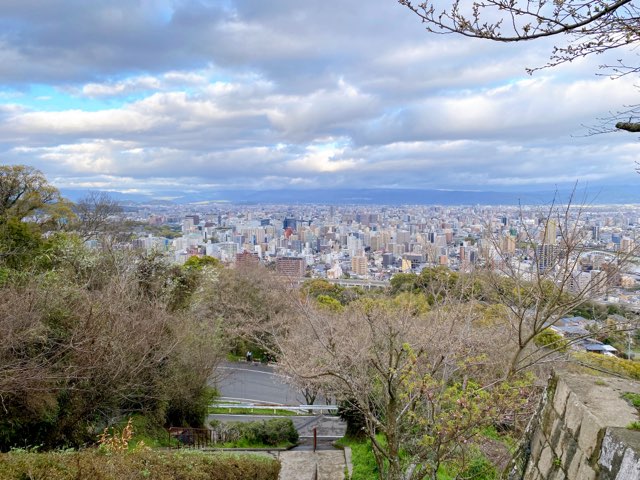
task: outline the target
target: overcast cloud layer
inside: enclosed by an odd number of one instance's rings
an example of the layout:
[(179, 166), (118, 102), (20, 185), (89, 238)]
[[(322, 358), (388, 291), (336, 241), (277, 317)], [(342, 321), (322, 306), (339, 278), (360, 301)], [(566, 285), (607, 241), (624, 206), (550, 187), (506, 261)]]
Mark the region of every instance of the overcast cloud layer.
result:
[(632, 133), (584, 137), (586, 125), (637, 100), (636, 78), (611, 79), (595, 75), (601, 56), (527, 76), (525, 67), (544, 65), (553, 44), (548, 42), (506, 45), (426, 33), (417, 18), (393, 0), (362, 1), (352, 0), (138, 0), (4, 0), (0, 12), (0, 133), (1, 163), (25, 163), (39, 168), (59, 187), (139, 192), (200, 190), (359, 187), (473, 189), (489, 190), (554, 187), (577, 181), (592, 184), (633, 184), (640, 143)]

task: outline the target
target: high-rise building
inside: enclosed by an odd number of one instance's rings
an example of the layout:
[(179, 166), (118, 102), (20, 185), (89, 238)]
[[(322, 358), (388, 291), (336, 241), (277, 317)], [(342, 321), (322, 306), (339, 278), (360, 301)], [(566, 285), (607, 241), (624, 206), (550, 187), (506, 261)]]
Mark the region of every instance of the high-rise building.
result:
[(241, 253), (236, 253), (236, 266), (250, 266), (259, 264), (259, 255), (255, 252), (244, 251)]
[(557, 223), (553, 220), (549, 220), (546, 224), (544, 232), (544, 244), (551, 245), (556, 245), (557, 227)]
[(290, 228), (291, 230), (295, 231), (297, 227), (297, 220), (293, 218), (285, 218), (283, 222), (283, 229), (286, 230)]
[(394, 263), (394, 257), (393, 253), (384, 253), (382, 256), (382, 263), (384, 267), (388, 267), (393, 265)]
[(539, 271), (542, 272), (546, 271), (553, 267), (557, 257), (558, 253), (558, 247), (553, 244), (544, 244), (536, 246), (536, 261)]
[(504, 254), (514, 254), (515, 252), (515, 248), (516, 244), (515, 237), (511, 236), (512, 235), (508, 235), (504, 237), (503, 237), (501, 246)]
[(276, 260), (276, 272), (282, 275), (289, 277), (304, 277), (305, 273), (306, 266), (304, 258), (300, 257), (278, 257)]
[(591, 276), (591, 293), (595, 295), (602, 295), (606, 293), (607, 287), (607, 273), (602, 270), (591, 270), (590, 274)]
[(368, 272), (368, 264), (366, 256), (355, 256), (351, 258), (351, 268), (354, 273), (359, 276), (366, 276)]

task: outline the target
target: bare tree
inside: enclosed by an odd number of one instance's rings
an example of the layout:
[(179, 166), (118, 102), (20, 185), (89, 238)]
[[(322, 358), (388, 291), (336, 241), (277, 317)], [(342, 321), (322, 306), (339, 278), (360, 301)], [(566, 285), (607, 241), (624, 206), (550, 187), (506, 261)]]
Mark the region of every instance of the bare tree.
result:
[(0, 328), (4, 333), (0, 347), (0, 448), (7, 448), (21, 439), (48, 447), (67, 444), (80, 445), (92, 440), (92, 435), (127, 412), (142, 412), (162, 423), (166, 420), (191, 423), (203, 421), (206, 413), (208, 381), (222, 353), (217, 319), (203, 316), (194, 307), (172, 312), (167, 306), (168, 294), (150, 292), (149, 288), (165, 288), (167, 283), (146, 283), (144, 289), (139, 277), (144, 258), (124, 254), (100, 265), (103, 270), (101, 280), (88, 282), (83, 272), (90, 269), (80, 265), (87, 260), (93, 265), (93, 256), (75, 258), (75, 268), (58, 268), (43, 275), (34, 274), (27, 283), (4, 285), (0, 290)]
[[(512, 237), (507, 232), (491, 231), (485, 240), (488, 244), (485, 249), (486, 263), (479, 275), (491, 301), (503, 306), (504, 317), (516, 340), (517, 347), (510, 361), (508, 375), (527, 370), (540, 363), (557, 361), (560, 354), (565, 357), (566, 341), (551, 348), (540, 348), (535, 341), (541, 333), (555, 325), (574, 310), (594, 298), (603, 296), (629, 264), (638, 250), (637, 246), (630, 251), (606, 254), (595, 251), (586, 244), (587, 234), (583, 223), (584, 205), (576, 204), (572, 196), (565, 206), (552, 202), (545, 211), (540, 212), (537, 223), (533, 225), (527, 223), (521, 209), (518, 225), (518, 237)], [(585, 271), (583, 265), (589, 255), (596, 255), (597, 268)], [(638, 327), (636, 320), (629, 320), (622, 328), (633, 330)], [(583, 339), (579, 337), (568, 343), (574, 343)], [(605, 332), (606, 324), (598, 328)]]
[(119, 216), (122, 212), (122, 208), (119, 203), (106, 193), (91, 191), (74, 205), (74, 210), (76, 214), (76, 221), (71, 227), (80, 235), (83, 240), (88, 240), (114, 231), (113, 225), (117, 222), (121, 222)]
[(497, 421), (508, 412), (522, 408), (522, 388), (526, 388), (525, 383), (501, 381), (495, 374), (503, 371), (504, 352), (490, 347), (498, 342), (509, 350), (508, 342), (501, 340), (508, 331), (496, 323), (477, 332), (475, 325), (480, 319), (474, 302), (461, 303), (445, 302), (425, 313), (406, 305), (383, 300), (366, 300), (339, 313), (316, 308), (311, 304), (300, 304), (301, 315), (289, 325), (286, 337), (278, 340), (282, 363), (285, 369), (308, 383), (319, 382), (337, 398), (346, 399), (364, 418), (365, 432), (372, 444), (381, 479), (411, 479), (436, 478), (437, 471), (442, 462), (453, 459), (463, 462), (471, 441), (483, 427)]
[[(498, 0), (466, 1), (458, 0), (451, 2), (397, 0), (400, 4), (408, 8), (419, 17), (429, 32), (441, 34), (455, 33), (468, 37), (503, 42), (519, 42), (555, 36), (562, 36), (569, 39), (568, 44), (553, 47), (547, 67), (551, 67), (583, 57), (637, 44), (640, 40), (640, 9), (633, 0), (595, 0), (583, 1), (575, 0), (553, 1)], [(637, 106), (611, 115), (616, 129), (634, 132), (640, 131), (640, 126), (635, 122)], [(614, 77), (640, 72), (640, 66), (627, 64), (623, 59), (619, 59), (617, 64), (601, 66), (610, 71)], [(592, 129), (592, 133), (611, 131), (611, 127), (601, 126)], [(527, 69), (530, 73), (541, 67)], [(631, 118), (627, 119), (631, 111)]]

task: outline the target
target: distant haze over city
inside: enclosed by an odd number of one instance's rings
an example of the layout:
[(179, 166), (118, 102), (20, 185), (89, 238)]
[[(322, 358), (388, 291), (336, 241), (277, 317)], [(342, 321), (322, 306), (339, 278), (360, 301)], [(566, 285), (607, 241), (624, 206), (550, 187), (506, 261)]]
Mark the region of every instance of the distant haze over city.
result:
[[(157, 192), (153, 195), (148, 195), (110, 191), (104, 192), (120, 202), (147, 203), (155, 202), (180, 204), (197, 203), (272, 204), (276, 203), (295, 204), (341, 204), (364, 205), (504, 205), (545, 205), (554, 201), (561, 204), (568, 202), (572, 194), (574, 204), (628, 204), (639, 203), (638, 189), (634, 186), (579, 187), (575, 189), (507, 191), (477, 191), (414, 189), (320, 189), (253, 190), (190, 191), (185, 192), (171, 191)], [(63, 189), (62, 193), (68, 198), (75, 201), (87, 195), (88, 190)]]
[[(365, 3), (355, 0), (255, 0), (63, 1), (39, 2), (28, 0), (2, 5), (2, 68), (0, 72), (0, 160), (3, 164), (28, 164), (40, 170), (60, 190), (106, 190), (142, 199), (207, 200), (333, 202), (339, 201), (388, 202), (484, 203), (551, 200), (524, 192), (566, 191), (576, 180), (589, 187), (597, 201), (639, 201), (617, 186), (639, 184), (635, 169), (640, 150), (637, 134), (621, 133), (588, 136), (588, 126), (637, 100), (637, 80), (631, 75), (615, 80), (597, 74), (599, 64), (615, 64), (624, 49), (527, 74), (526, 68), (546, 65), (555, 42), (565, 42), (563, 38), (507, 45), (459, 37), (428, 34), (416, 16), (393, 0)], [(598, 197), (600, 186), (615, 186), (607, 191)]]

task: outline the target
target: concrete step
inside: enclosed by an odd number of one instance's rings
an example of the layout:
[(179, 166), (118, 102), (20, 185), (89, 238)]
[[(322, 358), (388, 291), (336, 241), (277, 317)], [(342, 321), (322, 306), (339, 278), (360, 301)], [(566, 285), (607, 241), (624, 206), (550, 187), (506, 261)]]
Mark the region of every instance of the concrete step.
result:
[(288, 451), (280, 453), (279, 458), (282, 466), (279, 478), (279, 480), (344, 480), (345, 462), (344, 452), (340, 450), (324, 450), (315, 452), (311, 451)]

